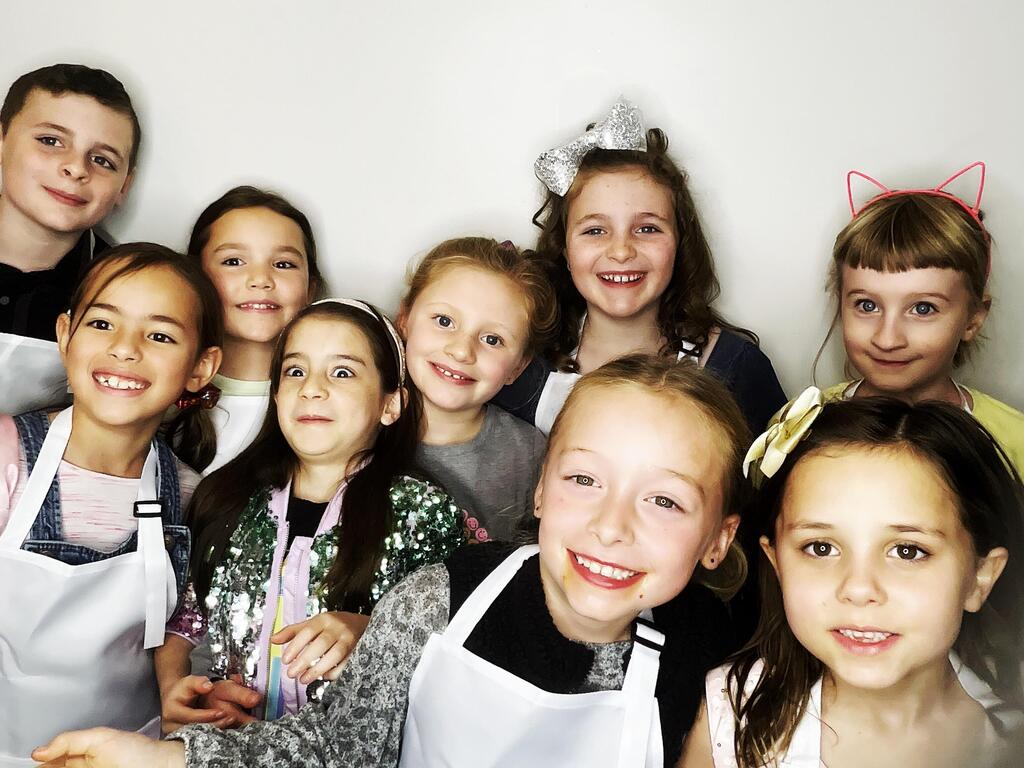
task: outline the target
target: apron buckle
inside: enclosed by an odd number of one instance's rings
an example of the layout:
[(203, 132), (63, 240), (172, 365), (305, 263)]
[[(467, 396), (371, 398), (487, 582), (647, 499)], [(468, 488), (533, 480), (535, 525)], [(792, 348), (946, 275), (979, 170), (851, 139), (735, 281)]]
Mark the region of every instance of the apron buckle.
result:
[(160, 499), (152, 500), (141, 500), (134, 502), (134, 508), (133, 515), (137, 518), (163, 518), (163, 501)]

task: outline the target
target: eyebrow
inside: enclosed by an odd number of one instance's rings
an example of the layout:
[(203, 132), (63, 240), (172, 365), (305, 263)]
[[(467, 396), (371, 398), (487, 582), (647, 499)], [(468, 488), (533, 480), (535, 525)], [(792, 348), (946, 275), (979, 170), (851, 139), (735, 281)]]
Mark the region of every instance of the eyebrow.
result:
[[(512, 338), (518, 338), (518, 334), (513, 331), (511, 327), (506, 324), (496, 320), (489, 320), (483, 325), (492, 325), (498, 327), (506, 335)], [(424, 308), (446, 308), (449, 310), (458, 310), (457, 306), (441, 301), (437, 301), (426, 304)]]
[[(74, 132), (67, 128), (58, 124), (47, 122), (41, 122), (34, 127), (39, 128), (47, 128), (64, 133), (70, 136), (74, 136)], [(97, 148), (108, 152), (116, 156), (119, 161), (123, 161), (124, 157), (120, 151), (111, 145), (104, 143), (98, 143), (96, 146)]]
[[(247, 245), (243, 243), (228, 242), (218, 245), (214, 250), (214, 254), (223, 250), (235, 250), (248, 251), (249, 249)], [(305, 258), (305, 254), (300, 250), (292, 246), (284, 245), (276, 246), (273, 250), (274, 254), (285, 253), (289, 253), (301, 258)]]
[[(653, 468), (670, 475), (676, 478), (694, 489), (699, 495), (702, 501), (707, 497), (703, 486), (694, 477), (667, 467), (657, 466)], [(565, 453), (576, 452), (581, 452), (589, 454), (597, 455), (597, 452), (583, 447), (570, 447), (565, 450)]]
[[(634, 218), (640, 218), (647, 217), (654, 218), (662, 222), (671, 223), (671, 219), (652, 211), (643, 211), (635, 214)], [(611, 218), (608, 214), (597, 212), (592, 212), (579, 217), (575, 221), (578, 223), (591, 219), (598, 219), (603, 220)]]
[[(905, 300), (917, 301), (923, 299), (934, 298), (949, 302), (952, 300), (945, 294), (940, 292), (922, 292), (924, 293), (910, 294), (901, 298)], [(871, 296), (878, 295), (878, 292), (859, 287), (852, 287), (844, 292), (847, 297), (856, 294), (863, 294)]]
[[(147, 320), (171, 324), (183, 329), (186, 327), (181, 321), (169, 316), (157, 314), (146, 315)], [(117, 306), (104, 303), (94, 303), (90, 305), (89, 309), (101, 309), (117, 315), (123, 315)]]
[(898, 524), (889, 526), (892, 530), (903, 533), (919, 533), (945, 539), (947, 534), (938, 529), (921, 527), (907, 524)]
[[(332, 360), (346, 360), (366, 367), (366, 363), (363, 359), (357, 356), (345, 354), (337, 354), (332, 356)], [(293, 352), (286, 354), (282, 360), (284, 362), (294, 358), (307, 358), (306, 354), (299, 352)]]
[[(945, 539), (947, 534), (938, 529), (928, 528), (907, 524), (895, 524), (887, 527), (891, 530), (900, 533), (919, 533)], [(830, 531), (835, 530), (835, 526), (830, 524), (816, 521), (798, 521), (798, 522), (787, 525), (785, 531), (800, 531), (804, 530), (815, 531)]]

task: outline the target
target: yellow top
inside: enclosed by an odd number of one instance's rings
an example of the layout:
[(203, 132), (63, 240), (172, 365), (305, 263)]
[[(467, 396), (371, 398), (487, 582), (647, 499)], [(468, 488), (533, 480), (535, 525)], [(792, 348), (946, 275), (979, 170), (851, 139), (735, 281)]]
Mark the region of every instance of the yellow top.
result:
[[(1008, 405), (977, 390), (956, 384), (962, 392), (967, 392), (973, 402), (973, 407), (966, 409), (990, 432), (1006, 453), (1019, 474), (1024, 475), (1024, 414)], [(852, 398), (860, 381), (847, 381), (823, 390), (823, 397), (826, 402)]]

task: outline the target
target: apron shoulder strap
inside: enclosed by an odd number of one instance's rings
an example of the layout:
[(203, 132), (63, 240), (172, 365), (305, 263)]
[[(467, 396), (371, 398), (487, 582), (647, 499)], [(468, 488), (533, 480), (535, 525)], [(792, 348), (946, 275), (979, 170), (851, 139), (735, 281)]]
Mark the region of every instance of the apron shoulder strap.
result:
[[(21, 447), (24, 451), (26, 459), (26, 468), (29, 476), (34, 469), (51, 423), (45, 410), (38, 410), (24, 413), (13, 417)], [(51, 483), (42, 506), (29, 534), (29, 538), (37, 540), (59, 540), (62, 535), (62, 529), (59, 478), (55, 475)]]
[(8, 415), (0, 415), (0, 472), (3, 472), (3, 468), (9, 465), (18, 465), (20, 456), (20, 439), (14, 418)]
[(523, 563), (540, 551), (537, 545), (522, 546), (510, 555), (492, 571), (470, 595), (451, 619), (444, 634), (460, 646), (464, 644), (476, 625), (490, 606), (519, 570)]

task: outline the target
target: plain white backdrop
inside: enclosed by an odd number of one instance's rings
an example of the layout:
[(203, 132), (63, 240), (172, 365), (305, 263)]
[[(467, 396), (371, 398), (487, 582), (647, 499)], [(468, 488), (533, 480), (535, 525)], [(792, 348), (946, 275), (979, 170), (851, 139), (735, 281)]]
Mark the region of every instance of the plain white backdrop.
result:
[[(895, 187), (934, 185), (974, 159), (990, 164), (983, 207), (995, 242), (991, 288), (994, 299), (983, 348), (959, 378), (1024, 409), (1024, 302), (1024, 117), (1019, 78), (1024, 69), (1024, 5), (1010, 0), (869, 0), (843, 4), (818, 0), (759, 2), (676, 0), (522, 0), (512, 3), (460, 0), (357, 3), (339, 0), (196, 2), (42, 2), (19, 0), (2, 4), (0, 90), (25, 71), (61, 60), (108, 68), (125, 83), (140, 113), (145, 136), (137, 182), (127, 205), (106, 224), (117, 240), (147, 239), (183, 249), (194, 218), (206, 204), (236, 183), (252, 183), (279, 190), (307, 212), (314, 224), (324, 269), (334, 293), (362, 297), (394, 310), (409, 262), (446, 237), (480, 233), (530, 246), (536, 237), (530, 218), (542, 198), (531, 164), (540, 152), (571, 138), (622, 94), (642, 106), (648, 125), (666, 129), (674, 155), (687, 170), (714, 250), (723, 293), (718, 306), (731, 321), (755, 330), (791, 396), (809, 382), (812, 360), (832, 315), (823, 287), (832, 240), (848, 218), (844, 174), (856, 167)], [(818, 373), (819, 384), (841, 377), (842, 351), (834, 344)]]

